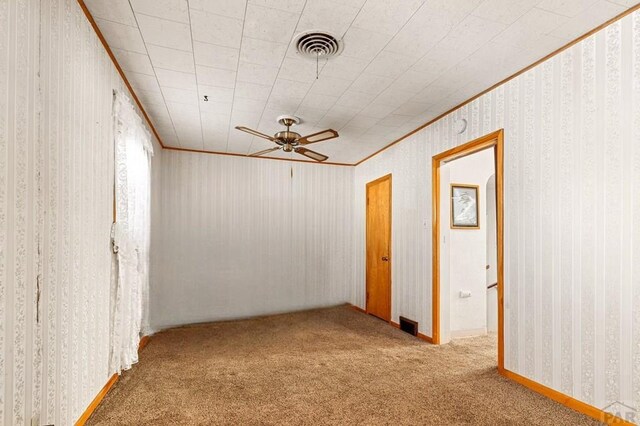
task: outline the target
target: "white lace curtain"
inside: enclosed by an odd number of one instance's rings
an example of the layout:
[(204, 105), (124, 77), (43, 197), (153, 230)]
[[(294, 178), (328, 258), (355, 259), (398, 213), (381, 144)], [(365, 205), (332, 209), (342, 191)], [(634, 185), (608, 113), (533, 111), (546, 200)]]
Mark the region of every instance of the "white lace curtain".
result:
[(137, 350), (141, 335), (148, 330), (147, 320), (149, 277), (150, 215), (150, 163), (153, 150), (150, 136), (127, 95), (117, 90), (114, 94), (115, 182), (115, 207), (116, 217), (112, 231), (113, 249), (111, 301), (110, 360), (110, 370), (118, 373), (129, 368), (138, 361)]

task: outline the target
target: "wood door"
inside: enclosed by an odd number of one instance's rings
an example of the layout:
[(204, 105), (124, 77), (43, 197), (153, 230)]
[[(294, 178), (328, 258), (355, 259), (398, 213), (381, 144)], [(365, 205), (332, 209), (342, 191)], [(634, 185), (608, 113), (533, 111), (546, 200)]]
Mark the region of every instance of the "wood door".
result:
[(366, 262), (366, 309), (368, 313), (387, 321), (391, 321), (391, 218), (392, 184), (391, 175), (387, 175), (367, 184), (366, 237), (366, 251), (367, 255)]

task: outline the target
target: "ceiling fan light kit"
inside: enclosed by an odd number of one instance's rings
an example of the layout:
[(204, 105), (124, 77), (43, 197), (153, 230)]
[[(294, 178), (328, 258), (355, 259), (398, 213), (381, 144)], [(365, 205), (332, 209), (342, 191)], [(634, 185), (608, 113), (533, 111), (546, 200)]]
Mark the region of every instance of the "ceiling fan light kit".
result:
[(235, 126), (236, 129), (273, 142), (278, 146), (250, 154), (249, 156), (261, 156), (275, 151), (282, 150), (285, 152), (295, 152), (319, 162), (327, 161), (328, 157), (320, 153), (311, 150), (304, 147), (306, 145), (323, 141), (339, 137), (337, 130), (329, 129), (314, 133), (306, 136), (302, 136), (298, 133), (290, 130), (290, 127), (300, 123), (300, 119), (294, 116), (284, 115), (277, 118), (278, 123), (286, 127), (286, 130), (275, 133), (273, 137), (243, 126)]

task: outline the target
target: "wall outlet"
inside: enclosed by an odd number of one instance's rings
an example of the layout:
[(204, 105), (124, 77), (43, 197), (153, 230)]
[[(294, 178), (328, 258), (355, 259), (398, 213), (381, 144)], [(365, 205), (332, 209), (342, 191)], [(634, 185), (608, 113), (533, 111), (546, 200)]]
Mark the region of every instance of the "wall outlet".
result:
[(466, 291), (462, 290), (459, 293), (459, 298), (469, 298), (471, 297), (471, 293), (470, 291)]

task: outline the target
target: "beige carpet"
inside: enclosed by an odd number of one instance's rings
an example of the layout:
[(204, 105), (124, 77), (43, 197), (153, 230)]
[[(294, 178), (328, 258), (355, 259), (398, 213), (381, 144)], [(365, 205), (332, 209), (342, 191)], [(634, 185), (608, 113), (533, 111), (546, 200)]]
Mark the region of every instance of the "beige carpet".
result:
[(342, 306), (338, 307), (239, 321), (207, 324), (168, 330), (154, 336), (142, 353), (140, 363), (122, 376), (88, 422), (94, 425), (202, 425), (229, 424), (237, 425), (278, 424), (312, 425), (323, 424), (417, 425), (421, 424), (552, 425), (599, 424), (590, 419), (498, 375), (496, 370), (495, 339), (486, 337), (465, 339), (438, 348), (404, 333), (375, 318)]

